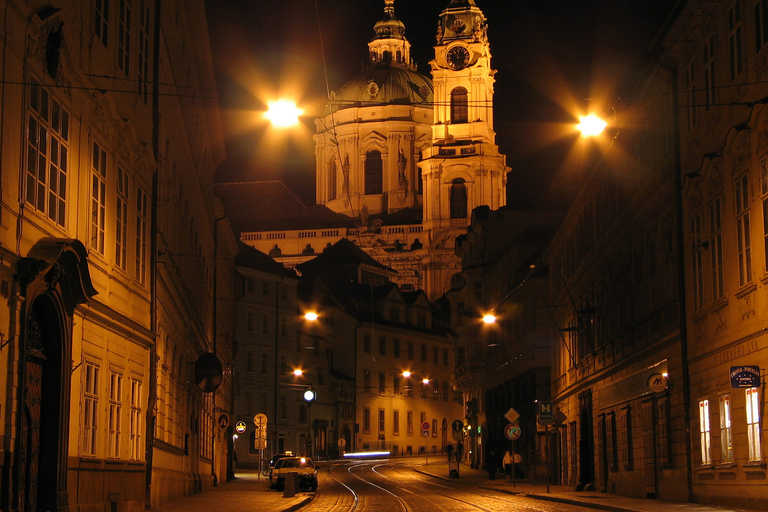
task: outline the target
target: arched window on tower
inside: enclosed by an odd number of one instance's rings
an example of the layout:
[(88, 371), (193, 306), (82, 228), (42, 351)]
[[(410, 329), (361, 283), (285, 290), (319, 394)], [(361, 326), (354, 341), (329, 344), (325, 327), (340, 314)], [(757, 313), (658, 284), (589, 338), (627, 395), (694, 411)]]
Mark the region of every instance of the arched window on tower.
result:
[(456, 87), (451, 92), (451, 123), (464, 123), (468, 122), (468, 105), (467, 90), (462, 87)]
[(366, 155), (365, 166), (365, 195), (376, 194), (381, 194), (383, 189), (382, 180), (382, 160), (380, 151), (373, 150), (368, 152)]
[(336, 176), (337, 172), (336, 161), (333, 157), (329, 162), (328, 167), (328, 190), (327, 199), (332, 200), (336, 199), (336, 191), (337, 185)]
[(467, 215), (467, 191), (464, 179), (460, 178), (457, 178), (452, 181), (450, 192), (450, 219), (466, 219)]

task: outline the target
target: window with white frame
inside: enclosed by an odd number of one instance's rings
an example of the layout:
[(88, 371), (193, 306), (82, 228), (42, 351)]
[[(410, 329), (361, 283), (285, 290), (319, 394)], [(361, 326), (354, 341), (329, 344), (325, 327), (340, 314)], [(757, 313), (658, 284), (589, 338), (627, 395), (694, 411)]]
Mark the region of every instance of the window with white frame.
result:
[(98, 386), (99, 368), (96, 364), (89, 362), (85, 362), (83, 369), (84, 374), (83, 379), (83, 437), (82, 448), (84, 456), (96, 456), (98, 432), (98, 404), (99, 390)]
[(130, 2), (127, 0), (118, 0), (118, 48), (117, 61), (118, 67), (126, 76), (130, 76), (130, 61), (131, 39), (131, 15)]
[(138, 65), (137, 69), (138, 73), (137, 77), (138, 93), (146, 103), (148, 95), (149, 65), (149, 49), (150, 27), (150, 12), (149, 3), (144, 0), (140, 0), (139, 5), (139, 20), (138, 43)]
[(720, 435), (721, 455), (721, 462), (726, 463), (733, 463), (732, 431), (731, 424), (731, 413), (730, 394), (719, 396)]
[(66, 190), (69, 155), (69, 113), (55, 97), (33, 77), (30, 77), (29, 100), (27, 115), (27, 126), (25, 202), (46, 215), (49, 219), (59, 225), (64, 226), (65, 220)]
[(370, 410), (368, 407), (364, 407), (363, 410), (363, 432), (366, 433), (370, 433)]
[(400, 431), (399, 426), (399, 410), (394, 409), (396, 410), (393, 410), (393, 435), (399, 435)]
[(94, 140), (92, 148), (91, 204), (91, 248), (103, 256), (105, 252), (106, 201), (107, 159), (106, 151)]
[(143, 424), (142, 419), (141, 394), (141, 382), (135, 379), (131, 379), (130, 384), (130, 428), (129, 432), (130, 454), (130, 460), (141, 460), (144, 452), (144, 448), (141, 444)]
[(109, 5), (110, 0), (95, 0), (95, 19), (94, 32), (97, 38), (101, 41), (104, 46), (108, 46), (109, 34), (108, 35)]
[(380, 433), (384, 433), (385, 431), (385, 409), (379, 407), (378, 412), (378, 432)]
[(704, 305), (703, 276), (703, 248), (701, 244), (701, 229), (702, 219), (700, 214), (695, 214), (691, 220), (691, 240), (692, 274), (693, 296), (693, 312), (700, 311)]
[(407, 410), (407, 426), (406, 424), (407, 430), (406, 429), (407, 435), (413, 435), (413, 411), (409, 410), (408, 412)]
[(746, 390), (746, 401), (745, 406), (747, 423), (748, 457), (748, 461), (760, 461), (762, 456), (761, 453), (760, 418), (760, 404), (758, 388), (750, 388)]
[(730, 58), (730, 77), (732, 82), (740, 75), (744, 68), (743, 41), (743, 35), (741, 18), (741, 4), (742, 0), (736, 0), (728, 11), (729, 46)]
[(148, 237), (148, 197), (146, 192), (142, 188), (137, 188), (136, 215), (136, 236), (135, 263), (136, 281), (141, 284), (146, 284), (146, 265)]
[(128, 175), (122, 167), (118, 165), (117, 173), (116, 221), (115, 246), (116, 251), (115, 258), (117, 267), (125, 270), (127, 266), (128, 209), (129, 185), (129, 179)]
[(110, 371), (109, 398), (108, 423), (107, 458), (120, 458), (121, 427), (122, 409), (122, 375), (114, 371)]
[(709, 205), (710, 229), (710, 246), (709, 250), (711, 259), (712, 281), (712, 300), (716, 301), (720, 299), (724, 296), (724, 277), (723, 254), (722, 215), (722, 201), (720, 197), (716, 197)]
[(745, 173), (737, 179), (734, 186), (735, 194), (738, 262), (739, 276), (739, 285), (742, 286), (752, 282), (751, 241), (750, 227), (749, 188), (748, 173)]
[(704, 399), (699, 401), (700, 438), (701, 458), (701, 465), (711, 465), (711, 439), (709, 411), (709, 405), (708, 400)]

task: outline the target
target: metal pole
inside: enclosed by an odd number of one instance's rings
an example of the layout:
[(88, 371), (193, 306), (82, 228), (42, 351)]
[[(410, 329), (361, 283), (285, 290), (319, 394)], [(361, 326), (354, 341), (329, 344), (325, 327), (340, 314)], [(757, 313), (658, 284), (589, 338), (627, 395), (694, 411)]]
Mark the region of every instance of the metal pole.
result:
[(513, 439), (512, 444), (512, 475), (513, 489), (516, 485), (516, 465), (515, 458), (516, 460), (515, 454), (516, 456), (516, 444), (517, 444)]
[(546, 439), (547, 469), (547, 493), (550, 493), (550, 485), (551, 473), (552, 459), (550, 438), (550, 434), (549, 425), (544, 428), (546, 428), (545, 441)]

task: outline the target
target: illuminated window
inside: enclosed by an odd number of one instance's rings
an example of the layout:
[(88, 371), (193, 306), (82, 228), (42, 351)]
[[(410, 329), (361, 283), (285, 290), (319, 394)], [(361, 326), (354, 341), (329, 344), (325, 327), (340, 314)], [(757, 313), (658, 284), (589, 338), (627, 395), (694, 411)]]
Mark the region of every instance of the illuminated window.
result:
[(142, 285), (146, 283), (146, 266), (147, 258), (148, 228), (147, 230), (149, 216), (148, 207), (148, 197), (146, 192), (140, 188), (137, 188), (136, 215), (136, 243), (135, 254), (136, 252), (135, 263), (136, 281)]
[(131, 460), (141, 460), (144, 452), (144, 448), (141, 443), (142, 438), (141, 433), (144, 426), (142, 421), (141, 394), (141, 382), (131, 378), (130, 399), (130, 425), (129, 429), (130, 457)]
[(118, 38), (118, 49), (117, 60), (118, 68), (122, 70), (125, 76), (129, 76), (130, 72), (131, 29), (131, 17), (130, 2), (126, 0), (119, 0)]
[(128, 191), (129, 179), (127, 173), (119, 166), (117, 172), (116, 224), (115, 241), (115, 256), (116, 266), (125, 270), (127, 265), (128, 209)]
[(761, 461), (760, 430), (760, 405), (758, 388), (750, 388), (746, 390), (746, 402), (745, 406), (747, 423), (747, 428), (749, 451), (749, 461)]
[(137, 81), (139, 94), (146, 103), (148, 92), (149, 68), (149, 51), (150, 17), (150, 9), (147, 1), (141, 0), (139, 7), (139, 12), (138, 55), (138, 72)]
[(366, 195), (375, 194), (381, 194), (383, 189), (382, 178), (382, 162), (381, 153), (375, 150), (367, 152), (365, 161), (364, 184), (365, 189), (364, 192)]
[(700, 433), (701, 461), (701, 465), (711, 465), (711, 447), (709, 411), (709, 405), (708, 400), (700, 400), (699, 405)]
[(749, 186), (748, 173), (745, 173), (735, 181), (735, 198), (736, 216), (738, 261), (739, 275), (739, 285), (744, 286), (752, 281), (751, 240), (750, 227)]
[(96, 0), (94, 33), (104, 46), (108, 46), (108, 31), (109, 9), (109, 0)]
[(716, 301), (724, 296), (724, 277), (723, 254), (722, 227), (722, 199), (718, 197), (710, 203), (709, 209), (710, 217), (710, 249), (712, 272), (712, 300)]
[(731, 81), (734, 81), (742, 72), (744, 67), (743, 44), (743, 36), (741, 20), (741, 0), (736, 0), (731, 7), (728, 12), (729, 43), (730, 61), (730, 73)]
[(107, 158), (105, 150), (97, 143), (93, 142), (92, 165), (91, 192), (91, 248), (103, 256), (105, 249), (106, 200)]
[(731, 427), (731, 414), (730, 395), (721, 395), (719, 399), (720, 413), (720, 441), (722, 462), (727, 463), (733, 462), (732, 430)]
[(64, 227), (65, 217), (66, 191), (69, 144), (68, 136), (69, 128), (69, 112), (43, 87), (34, 78), (30, 78), (27, 136), (27, 164), (25, 201), (39, 211), (47, 214), (48, 218), (59, 225)]
[(88, 362), (84, 364), (83, 401), (83, 455), (88, 456), (96, 456), (98, 426), (98, 383), (99, 367), (92, 363)]
[(122, 375), (111, 371), (110, 376), (109, 401), (108, 420), (108, 433), (107, 458), (120, 458), (121, 427), (122, 407)]

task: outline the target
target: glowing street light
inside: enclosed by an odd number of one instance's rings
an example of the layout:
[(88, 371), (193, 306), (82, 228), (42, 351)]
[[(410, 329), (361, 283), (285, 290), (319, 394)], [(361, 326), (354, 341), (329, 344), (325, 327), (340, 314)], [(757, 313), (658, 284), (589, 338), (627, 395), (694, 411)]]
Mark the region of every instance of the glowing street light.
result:
[(492, 324), (496, 322), (496, 317), (493, 313), (488, 313), (483, 316), (483, 322), (486, 324)]
[(280, 100), (269, 103), (268, 110), (264, 115), (274, 126), (282, 128), (287, 128), (298, 124), (298, 118), (303, 112), (303, 110), (297, 107), (293, 102), (286, 100)]
[(403, 374), (403, 377), (407, 378), (411, 377), (411, 372), (406, 370), (407, 371), (403, 371), (402, 376)]
[(318, 314), (315, 312), (308, 312), (304, 314), (304, 318), (309, 321), (316, 321), (318, 318)]
[(607, 123), (599, 117), (594, 114), (590, 114), (586, 116), (580, 116), (580, 122), (576, 128), (585, 136), (595, 136), (601, 133), (607, 125)]
[(293, 371), (294, 376), (296, 376), (298, 377), (303, 375), (303, 370), (298, 368)]

